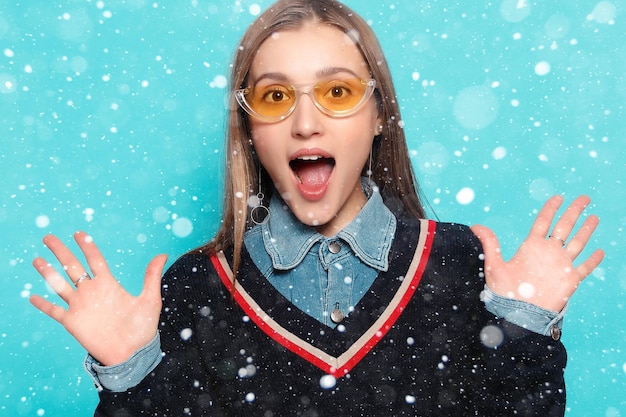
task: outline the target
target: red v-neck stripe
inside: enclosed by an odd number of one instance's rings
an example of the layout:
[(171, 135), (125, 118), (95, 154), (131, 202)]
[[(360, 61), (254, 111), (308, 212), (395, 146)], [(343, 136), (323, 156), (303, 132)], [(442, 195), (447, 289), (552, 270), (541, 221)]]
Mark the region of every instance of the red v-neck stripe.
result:
[(336, 377), (344, 376), (382, 339), (397, 320), (410, 300), (418, 286), (429, 258), (436, 225), (435, 221), (421, 220), (421, 224), (416, 251), (405, 276), (412, 279), (403, 281), (390, 303), (373, 325), (356, 340), (347, 350), (337, 357), (331, 355), (307, 342), (280, 325), (261, 308), (250, 294), (237, 282), (233, 286), (232, 271), (223, 253), (211, 256), (211, 261), (223, 283), (233, 295), (235, 300), (249, 317), (261, 330), (275, 341), (327, 373)]

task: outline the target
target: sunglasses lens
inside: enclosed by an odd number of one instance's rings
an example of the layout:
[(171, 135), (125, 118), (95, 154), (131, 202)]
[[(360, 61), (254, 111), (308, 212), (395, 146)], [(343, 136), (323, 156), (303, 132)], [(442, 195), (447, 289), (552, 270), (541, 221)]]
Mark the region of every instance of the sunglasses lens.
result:
[(365, 94), (367, 87), (367, 83), (359, 79), (347, 79), (327, 81), (321, 82), (315, 85), (314, 92), (317, 102), (323, 107), (331, 112), (342, 113), (350, 110), (359, 104), (362, 100)]
[(261, 87), (251, 87), (245, 95), (245, 99), (251, 109), (260, 115), (268, 117), (278, 117), (288, 112), (288, 111), (295, 101), (296, 94), (292, 87), (275, 84)]

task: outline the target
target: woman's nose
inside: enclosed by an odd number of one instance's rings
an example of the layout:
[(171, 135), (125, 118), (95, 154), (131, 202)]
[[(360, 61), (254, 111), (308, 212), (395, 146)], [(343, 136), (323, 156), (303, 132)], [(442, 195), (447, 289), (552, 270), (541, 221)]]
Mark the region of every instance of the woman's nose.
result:
[(307, 138), (323, 132), (323, 125), (322, 120), (325, 116), (317, 108), (308, 94), (302, 93), (299, 98), (293, 113), (290, 117), (292, 124), (292, 134), (294, 137)]

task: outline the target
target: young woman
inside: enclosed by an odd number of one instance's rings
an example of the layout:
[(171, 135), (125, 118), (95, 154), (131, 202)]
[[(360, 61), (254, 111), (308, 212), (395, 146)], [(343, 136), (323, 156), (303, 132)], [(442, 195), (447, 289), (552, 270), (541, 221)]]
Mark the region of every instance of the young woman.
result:
[(43, 259), (35, 259), (34, 266), (68, 305), (67, 310), (33, 295), (32, 304), (59, 322), (89, 351), (85, 365), (100, 390), (96, 416), (173, 415), (242, 416), (333, 416), (563, 415), (565, 403), (564, 369), (567, 355), (559, 337), (565, 305), (579, 283), (600, 263), (604, 253), (599, 250), (577, 266), (573, 265), (599, 222), (590, 215), (576, 232), (574, 226), (590, 199), (579, 196), (549, 230), (563, 198), (552, 197), (538, 215), (526, 240), (509, 263), (500, 258), (497, 239), (489, 229), (425, 220), (407, 150), (390, 73), (374, 33), (358, 15), (334, 0), (286, 0), (275, 3), (250, 26), (237, 50), (232, 75), (233, 106), (229, 118), (226, 186), (222, 227), (212, 241), (177, 260), (161, 279), (166, 257), (160, 254), (148, 265), (143, 292), (135, 298), (117, 283), (90, 237), (80, 232), (74, 235), (93, 276), (58, 238), (48, 235), (43, 241), (62, 264), (75, 289)]

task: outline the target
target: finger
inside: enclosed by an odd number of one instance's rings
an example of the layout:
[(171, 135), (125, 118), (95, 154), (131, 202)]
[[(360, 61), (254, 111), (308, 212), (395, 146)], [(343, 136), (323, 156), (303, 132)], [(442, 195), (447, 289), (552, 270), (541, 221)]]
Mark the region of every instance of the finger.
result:
[(502, 265), (503, 261), (499, 242), (496, 236), (492, 230), (482, 225), (475, 225), (471, 227), (472, 232), (478, 237), (482, 245), (485, 258), (485, 269), (497, 269)]
[(73, 290), (68, 281), (59, 274), (52, 266), (52, 265), (42, 258), (37, 258), (32, 262), (35, 268), (48, 284), (67, 304), (73, 294)]
[(94, 242), (92, 237), (85, 232), (79, 231), (74, 234), (74, 238), (83, 253), (91, 271), (96, 276), (110, 276), (109, 269), (105, 259), (95, 243)]
[(142, 297), (146, 297), (151, 303), (161, 303), (161, 279), (164, 267), (167, 261), (167, 255), (158, 255), (148, 264), (144, 280), (144, 286), (141, 295)]
[(553, 221), (555, 214), (560, 207), (563, 201), (563, 196), (556, 195), (548, 199), (538, 214), (530, 230), (529, 236), (535, 236), (543, 238), (547, 236)]
[(586, 259), (583, 263), (576, 268), (576, 271), (581, 275), (581, 281), (594, 271), (594, 269), (600, 264), (603, 259), (605, 254), (603, 250), (599, 249), (594, 251), (590, 257)]
[(85, 270), (81, 263), (67, 247), (54, 235), (46, 235), (43, 240), (44, 244), (48, 247), (60, 263), (65, 271), (72, 281), (75, 281)]
[(589, 241), (592, 235), (596, 229), (599, 223), (599, 219), (596, 215), (592, 215), (585, 219), (583, 224), (566, 246), (565, 249), (570, 255), (572, 259), (575, 259), (583, 250)]
[(32, 305), (59, 323), (63, 324), (64, 317), (67, 311), (61, 307), (54, 304), (46, 300), (42, 297), (37, 295), (32, 295), (29, 300)]
[(557, 236), (565, 241), (569, 236), (580, 216), (591, 200), (588, 196), (583, 195), (576, 198), (565, 211), (556, 223), (552, 232), (552, 236)]

